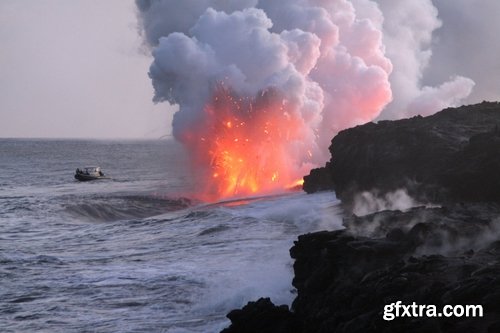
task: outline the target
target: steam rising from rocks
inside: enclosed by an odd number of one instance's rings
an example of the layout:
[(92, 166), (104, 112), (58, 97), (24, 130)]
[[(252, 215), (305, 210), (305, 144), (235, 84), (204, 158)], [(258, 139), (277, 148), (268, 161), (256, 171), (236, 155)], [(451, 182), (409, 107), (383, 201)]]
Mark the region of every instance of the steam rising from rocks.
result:
[(356, 194), (353, 204), (352, 211), (355, 215), (360, 216), (370, 214), (384, 210), (397, 210), (404, 211), (416, 206), (421, 205), (410, 196), (405, 189), (398, 189), (398, 190), (381, 195), (378, 191), (366, 191)]

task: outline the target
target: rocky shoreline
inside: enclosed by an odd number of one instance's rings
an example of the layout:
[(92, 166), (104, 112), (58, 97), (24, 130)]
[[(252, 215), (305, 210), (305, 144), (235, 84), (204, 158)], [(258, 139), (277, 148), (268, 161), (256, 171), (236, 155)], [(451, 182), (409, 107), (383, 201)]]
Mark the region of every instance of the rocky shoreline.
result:
[[(367, 124), (343, 131), (333, 139), (330, 149), (332, 158), (325, 167), (313, 170), (305, 179), (304, 190), (310, 193), (321, 190), (334, 190), (349, 212), (353, 210), (361, 193), (371, 193), (373, 197), (387, 198), (388, 194), (402, 189), (417, 202), (427, 204), (405, 210), (385, 210), (362, 216), (348, 215), (344, 218), (344, 230), (319, 232), (300, 236), (289, 252), (295, 261), (293, 285), (298, 292), (290, 310), (286, 305), (276, 306), (268, 299), (262, 298), (228, 314), (232, 324), (221, 332), (299, 333), (317, 332), (500, 332), (500, 103), (484, 103), (444, 110), (430, 117)], [(398, 301), (404, 304), (434, 305), (440, 310), (445, 305), (482, 305), (484, 312), (482, 317), (460, 317), (414, 316), (384, 320), (384, 307)]]

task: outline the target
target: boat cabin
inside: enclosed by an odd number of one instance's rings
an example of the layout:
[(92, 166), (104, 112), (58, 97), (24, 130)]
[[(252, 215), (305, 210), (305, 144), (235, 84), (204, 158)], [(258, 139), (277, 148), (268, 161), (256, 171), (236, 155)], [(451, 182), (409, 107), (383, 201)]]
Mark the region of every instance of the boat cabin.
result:
[(105, 178), (103, 172), (102, 172), (100, 167), (96, 166), (88, 166), (90, 167), (85, 167), (81, 169), (80, 168), (76, 168), (75, 179), (82, 181), (92, 180)]

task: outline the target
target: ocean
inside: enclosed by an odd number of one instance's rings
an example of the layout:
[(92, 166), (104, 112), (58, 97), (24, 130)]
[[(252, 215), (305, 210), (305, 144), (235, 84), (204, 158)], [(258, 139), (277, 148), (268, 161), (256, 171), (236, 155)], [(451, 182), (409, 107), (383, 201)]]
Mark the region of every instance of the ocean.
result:
[[(261, 297), (270, 297), (275, 304), (290, 304), (295, 296), (292, 284), (293, 272), (289, 249), (300, 234), (321, 230), (341, 229), (341, 210), (333, 193), (305, 194), (301, 192), (286, 192), (281, 194), (210, 203), (194, 199), (197, 186), (192, 179), (186, 154), (178, 143), (170, 140), (133, 141), (0, 139), (0, 332), (218, 332), (229, 324), (226, 313)], [(73, 177), (76, 168), (98, 164), (110, 179), (90, 182), (78, 182)]]

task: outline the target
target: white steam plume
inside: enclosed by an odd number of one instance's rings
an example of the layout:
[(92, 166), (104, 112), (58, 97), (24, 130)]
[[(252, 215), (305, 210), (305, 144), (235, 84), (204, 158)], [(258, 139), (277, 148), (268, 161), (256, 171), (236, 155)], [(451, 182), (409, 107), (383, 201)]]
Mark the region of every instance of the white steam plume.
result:
[(386, 48), (386, 54), (391, 60), (394, 67), (390, 79), (394, 98), (391, 104), (382, 112), (381, 119), (395, 119), (404, 118), (416, 115), (429, 115), (449, 106), (457, 106), (470, 94), (475, 83), (471, 79), (460, 76), (453, 77), (447, 81), (434, 87), (422, 85), (424, 72), (428, 67), (432, 54), (432, 39), (434, 31), (441, 27), (442, 23), (438, 17), (438, 11), (431, 0), (410, 0), (402, 1), (376, 0), (384, 16), (383, 27), (383, 41)]
[[(217, 83), (222, 81), (239, 95), (252, 96), (268, 88), (278, 89), (282, 93), (289, 108), (302, 119), (305, 127), (300, 147), (304, 147), (304, 153), (294, 154), (301, 159), (297, 164), (307, 162), (318, 165), (328, 159), (327, 148), (333, 135), (342, 129), (369, 121), (377, 117), (383, 108), (392, 99), (388, 77), (392, 68), (391, 62), (384, 56), (380, 23), (372, 21), (369, 17), (357, 18), (355, 9), (351, 2), (342, 0), (326, 1), (194, 1), (179, 2), (166, 0), (137, 1), (146, 40), (153, 49), (154, 61), (149, 72), (155, 89), (155, 102), (166, 101), (179, 104), (180, 108), (174, 118), (174, 135), (181, 140), (183, 131), (199, 122), (204, 106), (213, 93)], [(375, 20), (381, 20), (378, 11)]]
[(370, 214), (384, 210), (399, 210), (404, 211), (421, 204), (416, 201), (411, 197), (409, 195), (405, 189), (398, 189), (398, 190), (391, 192), (381, 194), (376, 190), (370, 191), (366, 191), (359, 193), (355, 196), (352, 211), (353, 214), (360, 216)]

